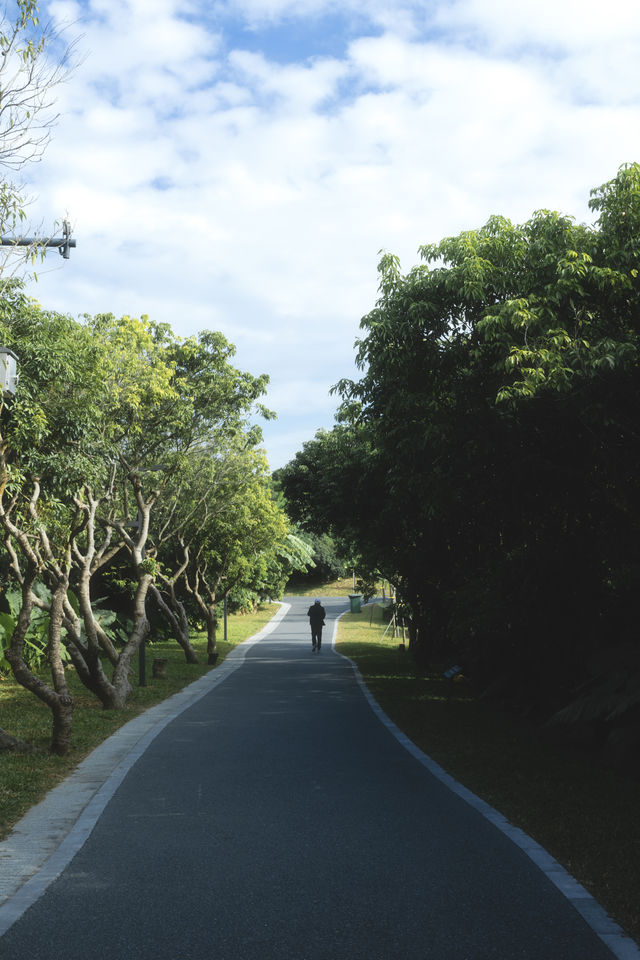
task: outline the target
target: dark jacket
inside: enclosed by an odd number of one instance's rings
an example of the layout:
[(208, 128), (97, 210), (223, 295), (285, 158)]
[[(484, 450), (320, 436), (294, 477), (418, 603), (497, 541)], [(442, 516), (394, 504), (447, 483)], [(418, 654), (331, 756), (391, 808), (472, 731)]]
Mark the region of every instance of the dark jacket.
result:
[(323, 624), (326, 614), (324, 607), (318, 603), (314, 603), (309, 609), (307, 614), (310, 620), (312, 626), (320, 626)]

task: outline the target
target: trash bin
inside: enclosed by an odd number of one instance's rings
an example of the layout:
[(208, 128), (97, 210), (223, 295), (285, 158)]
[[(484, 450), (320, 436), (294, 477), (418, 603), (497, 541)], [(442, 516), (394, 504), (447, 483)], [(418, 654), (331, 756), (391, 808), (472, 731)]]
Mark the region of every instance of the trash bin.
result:
[(361, 608), (362, 594), (353, 594), (349, 595), (350, 603), (350, 612), (355, 613), (361, 613)]

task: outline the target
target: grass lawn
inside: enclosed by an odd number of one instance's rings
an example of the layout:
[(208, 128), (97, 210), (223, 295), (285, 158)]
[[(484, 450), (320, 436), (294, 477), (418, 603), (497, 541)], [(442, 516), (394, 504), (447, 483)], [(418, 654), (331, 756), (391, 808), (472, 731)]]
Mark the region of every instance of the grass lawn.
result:
[[(47, 753), (51, 728), (51, 714), (48, 708), (11, 679), (0, 675), (0, 726), (13, 735), (34, 745), (38, 752), (31, 754), (0, 753), (0, 839), (4, 838), (15, 823), (54, 786), (59, 782), (95, 747), (125, 723), (145, 710), (173, 694), (215, 667), (207, 665), (206, 633), (192, 635), (191, 640), (201, 662), (197, 665), (187, 665), (182, 650), (174, 640), (147, 644), (146, 655), (146, 687), (137, 686), (137, 659), (132, 680), (134, 690), (125, 708), (120, 711), (104, 711), (97, 699), (86, 690), (70, 669), (69, 680), (74, 698), (74, 716), (71, 751), (65, 758), (55, 757)], [(227, 642), (218, 639), (218, 666), (234, 646), (258, 632), (272, 617), (279, 607), (265, 603), (255, 614), (228, 616)], [(152, 662), (155, 656), (168, 659), (166, 679), (152, 678)], [(222, 637), (222, 624), (218, 633)]]
[(289, 584), (285, 591), (285, 595), (289, 596), (330, 597), (338, 597), (342, 596), (346, 598), (352, 593), (354, 593), (352, 576), (337, 580), (329, 584)]
[(640, 784), (597, 765), (589, 757), (540, 735), (540, 731), (485, 702), (476, 700), (466, 680), (451, 684), (439, 673), (418, 676), (407, 653), (400, 651), (398, 639), (381, 638), (386, 625), (381, 622), (381, 608), (365, 607), (361, 614), (346, 614), (340, 621), (337, 649), (355, 662), (382, 709), (420, 748), (469, 789), (476, 793), (537, 841), (561, 863), (592, 894), (631, 936), (640, 941)]
[[(330, 583), (311, 583), (287, 585), (285, 595), (294, 596), (325, 597), (341, 597), (348, 598), (350, 594), (358, 593), (360, 591), (354, 590), (352, 575), (344, 578), (336, 580)], [(380, 596), (382, 596), (382, 587), (380, 584)]]

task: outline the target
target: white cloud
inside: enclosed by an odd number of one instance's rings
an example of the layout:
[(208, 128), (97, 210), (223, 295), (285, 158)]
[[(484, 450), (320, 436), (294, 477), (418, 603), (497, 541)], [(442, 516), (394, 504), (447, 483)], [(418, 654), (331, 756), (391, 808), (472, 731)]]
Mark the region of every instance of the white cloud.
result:
[(591, 47), (637, 35), (640, 30), (640, 8), (634, 0), (611, 0), (605, 6), (598, 0), (519, 0), (518, 4), (510, 0), (441, 0), (437, 6), (437, 22), (453, 31), (459, 32), (472, 29), (495, 47), (521, 47), (531, 44), (543, 44), (555, 50), (567, 50)]
[(640, 16), (631, 5), (615, 0), (600, 32), (594, 3), (568, 31), (573, 1), (514, 4), (495, 0), (441, 0), (438, 4), (402, 3), (382, 31), (386, 3), (246, 0), (233, 3), (233, 12), (256, 31), (265, 17), (285, 32), (290, 19), (345, 12), (367, 30), (346, 35), (342, 53), (300, 58), (292, 46), (288, 64), (244, 47), (221, 5), (169, 0), (92, 0), (87, 4), (56, 0), (47, 9), (58, 21), (75, 22), (85, 60), (61, 93), (62, 119), (44, 163), (30, 171), (30, 190), (37, 193), (39, 214), (51, 218), (70, 212), (79, 244), (70, 261), (44, 274), (34, 293), (48, 307), (78, 312), (150, 313), (185, 335), (208, 326), (219, 328), (238, 346), (237, 366), (273, 375), (272, 405), (280, 408), (281, 424), (265, 429), (273, 466), (280, 465), (283, 447), (303, 429), (293, 418), (304, 415), (304, 430), (329, 425), (337, 402), (326, 395), (330, 385), (353, 372), (353, 343), (361, 316), (375, 305), (377, 252), (383, 247), (399, 254), (406, 269), (416, 262), (418, 245), (482, 224), (494, 212), (522, 221), (540, 206), (586, 217), (589, 189), (614, 175), (621, 162), (640, 158), (637, 70)]
[(347, 70), (346, 65), (330, 59), (315, 60), (312, 64), (297, 64), (285, 67), (270, 63), (263, 55), (239, 50), (231, 53), (229, 61), (239, 77), (243, 79), (256, 93), (260, 98), (274, 96), (286, 102), (289, 113), (313, 110), (335, 95), (338, 82), (345, 77)]

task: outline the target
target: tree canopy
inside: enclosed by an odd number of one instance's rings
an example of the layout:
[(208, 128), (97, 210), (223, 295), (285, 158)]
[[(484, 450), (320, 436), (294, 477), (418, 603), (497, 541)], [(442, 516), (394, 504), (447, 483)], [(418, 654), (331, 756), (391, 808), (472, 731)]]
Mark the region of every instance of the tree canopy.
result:
[[(363, 322), (356, 355), (362, 378), (337, 385), (342, 402), (334, 429), (309, 441), (279, 476), (293, 517), (322, 533), (331, 527), (360, 553), (365, 568), (395, 580), (410, 627), (413, 652), (420, 663), (463, 661), (469, 673), (531, 705), (592, 715), (608, 730), (625, 714), (628, 732), (640, 701), (640, 664), (634, 619), (638, 577), (639, 323), (640, 165), (630, 164), (590, 195), (597, 222), (589, 227), (552, 211), (539, 211), (521, 226), (494, 216), (483, 227), (421, 248), (421, 263), (404, 275), (396, 257), (385, 253), (380, 264), (380, 298)], [(605, 691), (617, 683), (616, 719), (608, 716)], [(636, 664), (621, 680), (615, 664), (630, 661)], [(578, 698), (574, 690), (580, 682), (587, 684)]]
[[(269, 566), (267, 555), (275, 560), (288, 532), (287, 520), (272, 495), (264, 458), (255, 450), (261, 434), (250, 422), (256, 409), (270, 416), (260, 403), (268, 378), (239, 371), (232, 364), (234, 349), (221, 334), (207, 331), (188, 339), (178, 339), (168, 325), (157, 325), (148, 319), (102, 315), (77, 320), (44, 310), (23, 295), (15, 282), (10, 299), (1, 300), (0, 335), (20, 358), (20, 388), (3, 411), (0, 435), (0, 517), (6, 544), (3, 578), (21, 591), (14, 618), (1, 624), (6, 659), (18, 680), (50, 706), (55, 715), (53, 748), (62, 753), (68, 746), (72, 709), (63, 660), (70, 660), (81, 679), (108, 709), (123, 705), (129, 695), (132, 658), (149, 632), (148, 601), (150, 590), (164, 614), (168, 614), (189, 659), (189, 627), (183, 604), (194, 594), (191, 570), (210, 586), (205, 613), (215, 620), (215, 604), (229, 592), (230, 585), (256, 589), (256, 596), (278, 592), (282, 585)], [(46, 655), (52, 670), (52, 684), (46, 685), (29, 663), (28, 635), (35, 610), (47, 617)], [(124, 605), (118, 641), (103, 627), (104, 610), (95, 610), (97, 580), (103, 589), (118, 580)]]

